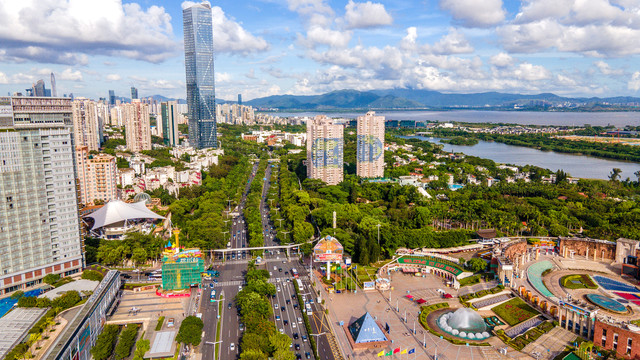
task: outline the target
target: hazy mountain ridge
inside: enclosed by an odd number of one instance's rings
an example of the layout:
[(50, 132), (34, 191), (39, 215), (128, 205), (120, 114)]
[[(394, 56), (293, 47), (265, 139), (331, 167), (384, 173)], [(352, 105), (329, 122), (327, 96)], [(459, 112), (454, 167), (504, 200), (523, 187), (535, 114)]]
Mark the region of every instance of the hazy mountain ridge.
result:
[(260, 108), (274, 108), (284, 110), (320, 110), (343, 109), (401, 109), (477, 107), (499, 107), (512, 108), (516, 106), (556, 106), (561, 104), (574, 106), (601, 105), (627, 105), (631, 103), (640, 103), (640, 98), (624, 96), (601, 98), (596, 97), (588, 98), (578, 98), (564, 97), (551, 93), (545, 93), (529, 95), (492, 92), (461, 94), (447, 94), (436, 91), (426, 90), (400, 89), (363, 91), (351, 90), (340, 90), (318, 95), (307, 95), (303, 96), (289, 95), (276, 95), (246, 101), (245, 104)]

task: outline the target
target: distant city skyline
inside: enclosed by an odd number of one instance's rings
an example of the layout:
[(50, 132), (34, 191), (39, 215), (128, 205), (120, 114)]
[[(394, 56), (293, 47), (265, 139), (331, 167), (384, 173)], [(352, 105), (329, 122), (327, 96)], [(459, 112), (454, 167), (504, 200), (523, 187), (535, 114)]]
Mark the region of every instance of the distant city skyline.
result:
[[(551, 92), (564, 96), (640, 96), (640, 48), (632, 45), (640, 42), (639, 13), (633, 4), (614, 0), (566, 1), (550, 3), (546, 0), (472, 0), (400, 1), (276, 0), (249, 2), (219, 0), (212, 4), (214, 49), (216, 53), (216, 83), (218, 98), (234, 101), (240, 93), (244, 101), (269, 95), (290, 94), (318, 94), (341, 89), (364, 90), (398, 88), (430, 89), (448, 93), (468, 93), (490, 91), (531, 93)], [(139, 96), (163, 95), (172, 98), (187, 98), (184, 71), (182, 7), (194, 3), (180, 2), (112, 0), (72, 2), (56, 0), (45, 3), (26, 1), (3, 1), (0, 11), (4, 19), (0, 26), (0, 94), (23, 92), (42, 78), (50, 89), (50, 74), (55, 73), (57, 95), (73, 94), (94, 99), (107, 98), (110, 89), (118, 96), (128, 97), (132, 86), (139, 90)]]

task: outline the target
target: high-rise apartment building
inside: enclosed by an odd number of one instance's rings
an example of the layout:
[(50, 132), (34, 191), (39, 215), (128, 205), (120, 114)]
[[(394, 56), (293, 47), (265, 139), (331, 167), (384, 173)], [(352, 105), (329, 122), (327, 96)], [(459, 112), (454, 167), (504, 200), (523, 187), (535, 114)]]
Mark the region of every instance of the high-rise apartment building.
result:
[(87, 146), (78, 146), (76, 149), (76, 166), (78, 177), (79, 197), (81, 203), (86, 205), (95, 202), (95, 200), (101, 200), (105, 203), (113, 199), (117, 199), (117, 166), (115, 157), (107, 154), (90, 154)]
[(189, 127), (189, 143), (196, 148), (206, 148), (217, 147), (217, 133), (215, 103), (214, 67), (212, 21), (212, 12), (209, 3), (202, 3), (193, 5), (183, 10), (183, 17), (186, 81)]
[(123, 112), (121, 107), (112, 107), (109, 111), (109, 119), (110, 119), (109, 123), (111, 126), (115, 126), (120, 127), (124, 126), (123, 116)]
[(329, 118), (324, 115), (318, 115), (307, 122), (307, 174), (309, 178), (321, 180), (330, 185), (336, 185), (343, 180), (343, 151), (344, 145), (343, 130), (343, 126), (334, 122), (334, 120)]
[(0, 97), (0, 296), (14, 291), (29, 289), (41, 283), (44, 276), (53, 273), (68, 275), (80, 270), (83, 265), (83, 251), (79, 228), (76, 186), (76, 175), (74, 169), (74, 143), (72, 129), (72, 101), (67, 98), (35, 97)]
[(384, 156), (385, 116), (376, 116), (374, 111), (369, 111), (363, 116), (357, 117), (357, 175), (364, 178), (376, 178), (384, 176)]
[(135, 100), (130, 104), (123, 105), (124, 110), (123, 112), (127, 149), (133, 152), (139, 152), (143, 150), (151, 150), (151, 138), (149, 106), (140, 102), (140, 100)]
[(161, 105), (162, 135), (163, 133), (164, 144), (168, 146), (175, 146), (179, 144), (179, 138), (178, 121), (180, 115), (178, 111), (178, 105), (176, 101), (170, 101), (168, 102), (162, 102)]
[(132, 100), (137, 99), (139, 99), (138, 94), (138, 89), (132, 86), (131, 89), (131, 98)]
[(88, 147), (89, 151), (99, 151), (101, 129), (98, 112), (98, 105), (95, 101), (84, 98), (79, 98), (74, 100), (72, 104), (73, 114), (73, 129), (75, 144), (77, 146), (84, 146)]

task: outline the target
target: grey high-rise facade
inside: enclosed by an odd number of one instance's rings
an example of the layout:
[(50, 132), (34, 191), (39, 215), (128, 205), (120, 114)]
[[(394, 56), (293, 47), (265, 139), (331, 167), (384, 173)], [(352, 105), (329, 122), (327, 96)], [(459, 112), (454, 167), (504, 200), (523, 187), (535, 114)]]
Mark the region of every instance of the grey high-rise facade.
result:
[(138, 94), (138, 89), (132, 86), (131, 89), (131, 98), (132, 100), (137, 99), (139, 99)]
[(212, 12), (209, 3), (203, 3), (194, 5), (183, 10), (183, 20), (185, 55), (186, 81), (189, 130), (189, 144), (197, 148), (217, 148), (217, 133), (215, 103), (214, 62), (212, 24)]
[(51, 72), (51, 92), (53, 97), (57, 97), (57, 91), (55, 77), (53, 72)]
[(113, 90), (109, 90), (109, 105), (111, 106), (115, 106), (116, 104), (116, 100), (115, 91)]
[(0, 296), (18, 290), (28, 290), (38, 286), (47, 274), (69, 275), (80, 270), (83, 265), (83, 251), (79, 227), (74, 158), (74, 139), (72, 131), (72, 101), (67, 98), (35, 97), (0, 97)]

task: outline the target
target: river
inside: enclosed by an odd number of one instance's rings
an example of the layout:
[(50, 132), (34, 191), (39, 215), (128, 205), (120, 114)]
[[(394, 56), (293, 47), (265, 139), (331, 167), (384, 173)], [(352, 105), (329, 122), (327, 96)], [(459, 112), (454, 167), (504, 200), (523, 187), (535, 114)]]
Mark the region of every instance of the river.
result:
[[(526, 125), (534, 125), (547, 126), (551, 125), (562, 126), (582, 126), (586, 124), (601, 126), (612, 125), (618, 127), (629, 125), (637, 126), (640, 122), (640, 112), (538, 112), (516, 111), (491, 111), (469, 110), (454, 110), (452, 111), (377, 111), (376, 114), (385, 116), (387, 120), (407, 120), (426, 121), (480, 123), (504, 123)], [(271, 114), (283, 117), (296, 116), (305, 116), (312, 117), (318, 114), (322, 114), (333, 117), (355, 118), (364, 114), (364, 112), (275, 112)]]
[(575, 177), (597, 179), (608, 179), (610, 173), (613, 168), (618, 168), (622, 169), (621, 180), (628, 178), (636, 180), (634, 173), (640, 169), (640, 164), (636, 163), (603, 159), (579, 155), (567, 154), (550, 151), (543, 151), (531, 148), (516, 146), (493, 142), (481, 141), (477, 144), (472, 146), (464, 146), (441, 143), (439, 138), (431, 138), (420, 136), (413, 137), (443, 145), (446, 152), (460, 152), (467, 155), (490, 159), (498, 163), (520, 165), (518, 166), (531, 165), (556, 171), (560, 169)]

